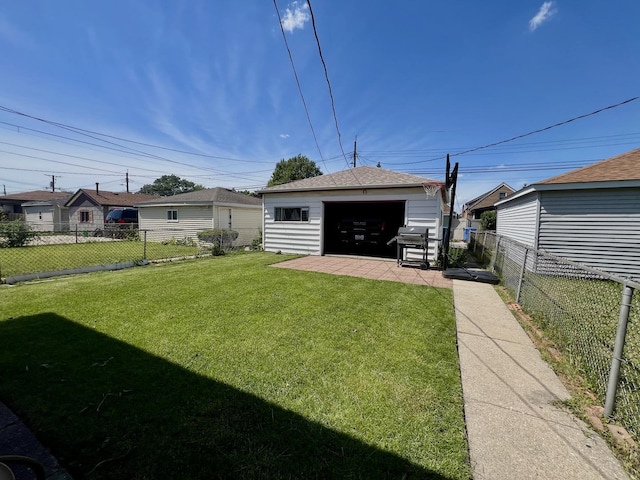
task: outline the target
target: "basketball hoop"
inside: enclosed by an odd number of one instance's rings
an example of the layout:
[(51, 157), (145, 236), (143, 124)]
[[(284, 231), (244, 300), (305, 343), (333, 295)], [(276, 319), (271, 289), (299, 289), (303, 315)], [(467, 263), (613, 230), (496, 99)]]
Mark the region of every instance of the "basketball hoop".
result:
[(425, 192), (427, 196), (431, 197), (435, 196), (442, 186), (442, 184), (438, 182), (426, 182), (422, 184)]

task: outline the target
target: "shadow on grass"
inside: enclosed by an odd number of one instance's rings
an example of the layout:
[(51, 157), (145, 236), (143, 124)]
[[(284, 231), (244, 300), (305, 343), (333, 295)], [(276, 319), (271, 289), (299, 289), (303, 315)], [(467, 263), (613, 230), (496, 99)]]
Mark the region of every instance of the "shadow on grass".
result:
[[(402, 458), (325, 427), (240, 390), (204, 377), (124, 343), (51, 313), (0, 321), (0, 336), (3, 346), (0, 350), (0, 397), (19, 415), (76, 479), (89, 478), (149, 479), (158, 478), (416, 478), (445, 479), (442, 475), (428, 471)], [(198, 356), (193, 356), (191, 365), (197, 370)]]

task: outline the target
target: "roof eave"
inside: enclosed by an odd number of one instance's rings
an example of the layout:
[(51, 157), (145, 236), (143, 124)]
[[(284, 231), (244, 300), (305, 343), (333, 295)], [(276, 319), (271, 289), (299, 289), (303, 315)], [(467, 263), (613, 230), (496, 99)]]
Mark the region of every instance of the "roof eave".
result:
[(494, 204), (496, 206), (502, 205), (522, 197), (534, 191), (552, 191), (575, 190), (596, 189), (619, 188), (640, 188), (640, 179), (636, 180), (627, 180), (605, 181), (561, 183), (541, 183), (533, 184), (517, 192)]
[(419, 183), (405, 184), (376, 184), (370, 185), (364, 184), (341, 186), (333, 185), (335, 186), (313, 187), (304, 187), (281, 189), (276, 189), (272, 190), (268, 189), (259, 190), (256, 192), (260, 194), (285, 193), (316, 191), (325, 191), (330, 190), (334, 191), (341, 190), (350, 190), (373, 189), (398, 188), (414, 188), (418, 187), (422, 188), (424, 182)]

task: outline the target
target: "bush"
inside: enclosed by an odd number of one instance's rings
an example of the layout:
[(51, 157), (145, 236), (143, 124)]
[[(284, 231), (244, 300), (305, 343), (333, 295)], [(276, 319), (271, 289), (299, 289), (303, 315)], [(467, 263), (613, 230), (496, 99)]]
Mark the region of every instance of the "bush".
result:
[(483, 230), (495, 230), (497, 222), (497, 213), (494, 209), (490, 211), (486, 211), (481, 214), (481, 226)]
[[(448, 254), (447, 268), (461, 268), (465, 266), (467, 259), (467, 250), (464, 248), (450, 248)], [(441, 268), (443, 267), (444, 253), (444, 248), (440, 248), (437, 264)]]
[(9, 222), (4, 222), (0, 223), (0, 248), (22, 247), (28, 244), (33, 239), (39, 238), (38, 232), (33, 231), (31, 226), (20, 220), (17, 220)]
[(252, 239), (251, 244), (251, 249), (254, 250), (261, 250), (262, 248), (262, 240), (263, 242), (262, 235), (262, 231), (258, 231), (260, 232)]
[(197, 236), (200, 241), (210, 243), (223, 249), (227, 249), (231, 248), (233, 241), (236, 240), (239, 234), (237, 231), (228, 229), (212, 229), (198, 232)]

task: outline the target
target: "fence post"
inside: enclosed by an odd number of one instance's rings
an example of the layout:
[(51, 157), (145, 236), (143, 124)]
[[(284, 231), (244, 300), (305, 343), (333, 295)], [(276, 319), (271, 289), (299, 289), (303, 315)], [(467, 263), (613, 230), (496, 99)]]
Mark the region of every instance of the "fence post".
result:
[(484, 266), (484, 255), (486, 244), (486, 238), (487, 234), (488, 233), (484, 232), (482, 246), (481, 254), (480, 259), (481, 262)]
[(615, 400), (617, 388), (619, 380), (619, 375), (625, 341), (626, 334), (632, 298), (634, 289), (626, 284), (623, 289), (620, 307), (619, 320), (617, 328), (616, 337), (606, 396), (605, 402), (604, 415), (608, 417), (612, 416), (615, 405)]
[(492, 253), (492, 256), (489, 267), (489, 270), (493, 272), (495, 269), (495, 265), (499, 251), (500, 243), (502, 237), (496, 236), (497, 240), (495, 244), (495, 249)]
[(75, 227), (75, 242), (77, 245), (78, 241), (78, 224), (76, 224)]
[(516, 303), (520, 304), (521, 290), (524, 278), (524, 276), (526, 268), (527, 258), (529, 249), (525, 247), (525, 250), (523, 262), (520, 273), (516, 294)]
[(146, 261), (147, 259), (147, 230), (143, 230), (144, 233), (143, 238), (144, 236), (143, 243), (143, 260)]

